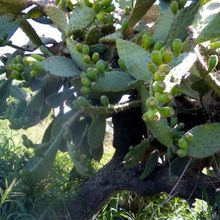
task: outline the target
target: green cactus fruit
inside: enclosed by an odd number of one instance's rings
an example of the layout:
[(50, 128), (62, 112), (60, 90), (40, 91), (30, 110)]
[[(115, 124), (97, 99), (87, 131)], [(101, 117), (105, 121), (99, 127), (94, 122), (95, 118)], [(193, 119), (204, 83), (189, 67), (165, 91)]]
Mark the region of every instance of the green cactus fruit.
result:
[(154, 74), (158, 69), (156, 65), (151, 62), (152, 63), (149, 63), (147, 64), (148, 68), (150, 71), (150, 72)]
[(216, 67), (218, 63), (218, 56), (216, 55), (211, 55), (208, 60), (208, 72), (212, 72)]
[(121, 25), (121, 29), (123, 33), (127, 30), (128, 26), (128, 21), (124, 19), (123, 20)]
[(91, 63), (91, 57), (87, 54), (83, 56), (83, 61), (86, 63)]
[(83, 45), (82, 48), (82, 52), (84, 55), (88, 55), (90, 51), (90, 49), (88, 45)]
[(77, 43), (75, 47), (76, 47), (76, 49), (80, 54), (82, 51), (82, 49), (83, 47), (81, 43)]
[(161, 115), (165, 118), (167, 118), (173, 116), (175, 112), (174, 113), (174, 109), (168, 106), (164, 106), (166, 107), (162, 107), (158, 109)]
[(153, 41), (151, 37), (146, 33), (145, 32), (142, 36), (142, 48), (145, 48), (143, 49), (148, 50), (152, 45)]
[(20, 55), (16, 55), (15, 59), (16, 63), (21, 63), (22, 64), (23, 63), (22, 56)]
[(187, 156), (187, 151), (186, 151), (182, 149), (178, 149), (176, 152), (177, 156), (181, 158), (183, 158)]
[(153, 85), (153, 90), (156, 92), (161, 93), (165, 90), (166, 86), (164, 82), (162, 81), (158, 81), (160, 82), (155, 82)]
[(89, 78), (87, 77), (82, 77), (81, 80), (82, 85), (85, 86), (89, 87), (91, 84), (91, 82)]
[(154, 97), (150, 97), (146, 100), (146, 104), (147, 108), (152, 109), (154, 109), (158, 107), (158, 100)]
[(99, 71), (97, 68), (88, 68), (87, 73), (87, 77), (93, 81), (96, 81), (98, 77)]
[(163, 81), (165, 79), (166, 75), (166, 73), (160, 70), (158, 70), (154, 75), (154, 80), (157, 81)]
[(106, 8), (110, 6), (112, 2), (112, 0), (101, 0), (100, 5), (101, 3), (101, 7)]
[(31, 54), (31, 57), (35, 58), (37, 61), (41, 61), (40, 62), (45, 60), (45, 57), (41, 55), (37, 54)]
[(92, 61), (95, 63), (100, 60), (100, 56), (99, 53), (95, 52), (96, 53), (93, 53), (92, 57)]
[(167, 64), (161, 64), (158, 68), (159, 70), (165, 72), (166, 75), (169, 74), (169, 73), (171, 69), (171, 67)]
[(170, 93), (174, 96), (178, 95), (179, 93), (180, 95), (181, 89), (180, 85), (176, 85), (171, 89)]
[(106, 107), (108, 107), (110, 104), (109, 98), (105, 95), (102, 95), (100, 98), (101, 104)]
[(107, 22), (108, 13), (104, 12), (105, 11), (100, 11), (96, 16), (96, 17), (99, 22), (106, 24), (104, 23), (108, 23)]
[(37, 77), (39, 74), (39, 72), (35, 70), (31, 70), (30, 72), (30, 76), (33, 77)]
[(93, 2), (92, 4), (89, 0), (84, 0), (85, 5), (89, 7), (92, 7), (93, 6)]
[(92, 91), (90, 87), (84, 86), (81, 87), (81, 92), (83, 95), (87, 95), (91, 93), (91, 91)]
[(123, 59), (118, 59), (118, 64), (121, 69), (125, 71), (127, 70), (126, 65)]
[(32, 70), (36, 70), (35, 71), (40, 73), (44, 71), (44, 68), (41, 62), (37, 61), (35, 63), (34, 61), (31, 65)]
[(96, 64), (95, 66), (99, 71), (100, 73), (104, 73), (106, 68), (105, 62), (103, 60), (99, 60)]
[(184, 137), (187, 142), (191, 142), (193, 139), (193, 134), (189, 132), (186, 132), (184, 135)]
[(24, 66), (22, 64), (18, 63), (19, 64), (15, 64), (15, 69), (20, 72), (22, 72), (24, 70)]
[(19, 80), (20, 78), (20, 73), (16, 70), (12, 70), (11, 74), (11, 78)]
[(164, 45), (162, 41), (156, 41), (153, 47), (153, 50), (160, 50)]
[(174, 41), (172, 43), (172, 49), (175, 56), (179, 56), (179, 55), (182, 51), (183, 45), (181, 39), (174, 39)]
[(170, 49), (166, 49), (162, 52), (163, 58), (164, 63), (168, 64), (169, 63), (173, 60), (173, 53)]
[(179, 4), (179, 8), (184, 8), (187, 2), (187, 0), (178, 0)]
[(163, 92), (165, 93), (155, 93), (155, 98), (162, 104), (166, 104), (170, 103), (173, 98), (173, 96), (169, 93)]
[(172, 1), (170, 4), (171, 12), (172, 10), (173, 14), (176, 14), (179, 8), (179, 3), (175, 0), (176, 1)]
[(25, 56), (23, 59), (23, 63), (28, 66), (37, 61), (36, 59), (30, 56)]
[(111, 4), (111, 5), (104, 9), (104, 11), (110, 13), (114, 11), (115, 9), (115, 8), (114, 4)]
[(161, 117), (160, 112), (156, 109), (149, 109), (148, 111), (143, 114), (142, 119), (146, 122), (159, 121)]
[(79, 96), (77, 99), (77, 104), (81, 107), (87, 107), (91, 106), (91, 105), (88, 100), (84, 97), (83, 96)]
[(181, 137), (178, 141), (178, 147), (183, 150), (187, 151), (188, 149), (188, 143), (186, 139), (182, 137), (182, 139)]
[(87, 77), (87, 73), (85, 72), (81, 72), (80, 75), (81, 78), (86, 77)]
[(151, 56), (152, 62), (158, 66), (162, 64), (163, 62), (163, 57), (161, 52), (159, 51), (155, 51), (157, 50), (153, 51), (152, 50)]
[(218, 41), (210, 43), (210, 48), (215, 50), (219, 48), (220, 48), (220, 41)]
[(98, 13), (100, 12), (101, 8), (99, 2), (94, 2), (92, 7), (95, 12)]

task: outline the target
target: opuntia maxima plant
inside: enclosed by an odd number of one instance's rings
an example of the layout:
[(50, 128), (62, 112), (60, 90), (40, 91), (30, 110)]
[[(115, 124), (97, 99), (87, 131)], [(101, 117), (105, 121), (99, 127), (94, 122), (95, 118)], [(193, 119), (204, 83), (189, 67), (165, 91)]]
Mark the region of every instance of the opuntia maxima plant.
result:
[[(70, 0), (48, 1), (26, 0), (0, 0), (0, 47), (9, 46), (16, 50), (12, 53), (1, 54), (0, 78), (0, 118), (9, 121), (11, 130), (27, 129), (37, 125), (48, 118), (52, 118), (41, 140), (36, 144), (27, 136), (23, 136), (24, 146), (35, 149), (33, 156), (22, 168), (18, 177), (18, 185), (26, 194), (35, 185), (48, 176), (56, 155), (59, 150), (68, 152), (79, 175), (86, 177), (85, 182), (78, 187), (74, 195), (66, 199), (66, 210), (57, 209), (60, 219), (65, 219), (67, 211), (70, 219), (83, 220), (94, 219), (103, 206), (114, 194), (122, 190), (136, 193), (142, 196), (151, 196), (162, 192), (188, 199), (190, 203), (196, 198), (203, 198), (215, 208), (220, 204), (218, 193), (220, 175), (219, 171), (220, 157), (220, 125), (219, 104), (220, 96), (219, 65), (218, 61), (220, 52), (220, 2), (216, 0), (189, 1), (185, 0), (142, 0), (130, 1), (94, 0), (82, 0), (74, 3)], [(103, 143), (106, 131), (106, 119), (111, 119), (113, 123), (113, 145), (115, 153), (111, 161), (98, 171), (93, 168), (93, 161), (100, 161), (104, 154)], [(31, 24), (30, 19), (43, 25), (50, 25), (57, 28), (62, 34), (62, 41), (40, 36)], [(19, 46), (10, 40), (19, 27), (29, 38), (27, 45)], [(154, 16), (153, 22), (147, 20), (148, 16)], [(54, 108), (58, 114), (54, 114)]]

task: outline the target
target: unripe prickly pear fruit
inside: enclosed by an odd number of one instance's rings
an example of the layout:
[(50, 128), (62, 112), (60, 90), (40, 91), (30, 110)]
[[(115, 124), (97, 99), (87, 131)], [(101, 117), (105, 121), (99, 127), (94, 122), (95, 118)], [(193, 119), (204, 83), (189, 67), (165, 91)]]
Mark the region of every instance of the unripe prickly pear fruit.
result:
[(82, 52), (84, 55), (88, 55), (90, 51), (90, 49), (88, 45), (83, 45), (82, 48)]
[(161, 116), (158, 110), (156, 109), (149, 109), (148, 111), (144, 113), (142, 117), (145, 122), (158, 121), (160, 120)]
[(173, 97), (171, 94), (167, 93), (155, 93), (155, 97), (161, 104), (165, 104), (170, 103)]
[(87, 54), (83, 56), (83, 61), (86, 63), (90, 63), (91, 61), (91, 57)]
[(172, 43), (172, 49), (174, 53), (175, 56), (179, 56), (179, 55), (182, 51), (183, 45), (181, 39), (174, 39), (174, 41)]
[(76, 47), (76, 49), (80, 54), (82, 51), (82, 44), (81, 43), (77, 43), (75, 47)]
[(178, 147), (183, 150), (187, 151), (188, 149), (188, 143), (185, 138), (184, 139), (183, 137), (179, 139), (178, 142)]
[(163, 59), (164, 63), (168, 64), (169, 63), (173, 60), (173, 52), (169, 49), (164, 49), (166, 50), (162, 51)]
[(156, 98), (154, 97), (149, 97), (146, 101), (146, 105), (148, 109), (154, 109), (158, 107), (158, 102)]
[(166, 118), (170, 117), (174, 115), (174, 109), (168, 106), (164, 106), (166, 107), (162, 107), (158, 109), (161, 115)]
[(95, 52), (95, 54), (94, 52), (92, 56), (92, 60), (95, 64), (99, 59), (100, 61), (100, 57), (99, 53)]
[(96, 64), (97, 65), (95, 65), (97, 69), (98, 69), (100, 73), (104, 73), (106, 68), (105, 62), (103, 60), (99, 60)]
[(93, 81), (96, 81), (98, 77), (99, 72), (97, 68), (89, 68), (87, 71), (87, 77)]
[(108, 107), (110, 104), (109, 98), (105, 95), (102, 95), (100, 98), (101, 104), (106, 107)]
[(178, 95), (181, 91), (181, 89), (180, 85), (176, 85), (171, 89), (170, 93), (174, 96)]
[(91, 93), (91, 88), (87, 86), (82, 86), (81, 88), (81, 92), (83, 95), (87, 95)]
[(181, 158), (183, 158), (187, 156), (187, 151), (186, 151), (182, 149), (178, 149), (176, 152), (177, 156)]
[(28, 66), (37, 61), (36, 59), (30, 56), (25, 56), (23, 59), (23, 63)]
[(161, 52), (159, 51), (152, 51), (151, 56), (151, 58), (154, 64), (156, 64), (158, 66), (162, 64), (163, 62), (163, 57)]
[(162, 41), (156, 41), (153, 47), (153, 50), (159, 50), (164, 46)]
[(212, 72), (216, 67), (218, 63), (218, 56), (216, 55), (211, 55), (208, 60), (208, 72)]
[(191, 142), (193, 139), (193, 134), (189, 132), (186, 132), (184, 135), (184, 137), (187, 142)]
[(165, 72), (166, 75), (169, 74), (169, 73), (171, 69), (171, 67), (167, 64), (161, 64), (158, 68), (159, 70)]
[(155, 82), (153, 85), (153, 90), (156, 92), (161, 93), (165, 90), (166, 86), (164, 82), (162, 81), (158, 82)]
[(91, 82), (89, 78), (87, 77), (82, 77), (81, 80), (82, 85), (85, 86), (89, 87), (91, 84)]
[(87, 107), (91, 106), (91, 105), (88, 100), (84, 97), (83, 96), (79, 96), (77, 99), (77, 104), (81, 107)]
[(154, 80), (157, 81), (163, 81), (165, 79), (166, 75), (166, 73), (160, 70), (158, 70), (154, 75)]
[(145, 32), (142, 36), (142, 48), (145, 48), (143, 49), (148, 50), (151, 46), (153, 42), (150, 36), (146, 33)]
[(179, 3), (175, 0), (176, 1), (172, 1), (170, 4), (171, 12), (172, 10), (173, 14), (176, 14), (179, 8)]
[(150, 71), (150, 72), (154, 74), (158, 69), (156, 65), (151, 62), (152, 63), (149, 63), (147, 64), (148, 68)]

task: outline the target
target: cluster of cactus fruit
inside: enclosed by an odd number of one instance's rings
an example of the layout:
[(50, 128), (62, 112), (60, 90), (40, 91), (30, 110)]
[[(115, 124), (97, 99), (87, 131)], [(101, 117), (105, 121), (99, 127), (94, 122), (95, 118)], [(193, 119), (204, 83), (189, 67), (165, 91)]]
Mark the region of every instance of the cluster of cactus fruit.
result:
[(164, 81), (166, 77), (169, 73), (171, 69), (170, 63), (172, 63), (173, 55), (177, 57), (182, 51), (182, 41), (179, 39), (175, 39), (172, 44), (172, 50), (163, 46), (163, 43), (159, 41), (153, 44), (153, 39), (148, 36), (150, 35), (144, 34), (142, 38), (142, 46), (144, 49), (148, 49), (152, 48), (151, 55), (151, 62), (147, 64), (149, 70), (153, 75), (153, 81), (152, 85), (150, 89), (151, 96), (146, 100), (146, 106), (148, 111), (143, 114), (143, 121), (160, 121), (161, 116), (166, 118), (174, 115), (174, 108), (165, 105), (171, 104), (174, 96), (178, 94), (178, 87), (173, 87), (170, 92), (165, 92), (166, 87), (166, 83)]
[(185, 6), (187, 2), (187, 0), (172, 0), (170, 4), (170, 7), (174, 15), (175, 14), (179, 11), (177, 10), (179, 10), (185, 7)]
[(85, 4), (89, 7), (94, 9), (93, 10), (97, 13), (96, 16), (97, 21), (101, 24), (113, 24), (114, 20), (114, 16), (113, 13), (115, 9), (115, 7), (111, 0), (102, 0), (91, 2), (88, 0), (84, 0)]
[(178, 148), (176, 152), (177, 156), (179, 157), (183, 157), (187, 156), (188, 149), (188, 145), (191, 141), (192, 143), (193, 138), (193, 134), (189, 132), (186, 132), (178, 141)]
[(32, 54), (29, 56), (25, 56), (23, 57), (20, 55), (15, 56), (8, 64), (7, 67), (7, 74), (8, 78), (19, 80), (31, 81), (32, 78), (37, 77), (43, 73), (44, 73), (44, 69), (42, 64), (41, 61), (42, 61), (46, 58), (42, 56), (37, 54)]
[(82, 83), (81, 91), (82, 95), (89, 95), (94, 89), (95, 83), (100, 75), (103, 75), (107, 68), (107, 64), (104, 60), (100, 59), (100, 56), (98, 52), (94, 52), (94, 53), (90, 55), (90, 49), (88, 45), (83, 45), (79, 43), (77, 44), (76, 45), (76, 49), (78, 52), (83, 54), (83, 61), (88, 64), (90, 64), (90, 67), (85, 71), (87, 72), (81, 72), (80, 76), (81, 78), (81, 85)]

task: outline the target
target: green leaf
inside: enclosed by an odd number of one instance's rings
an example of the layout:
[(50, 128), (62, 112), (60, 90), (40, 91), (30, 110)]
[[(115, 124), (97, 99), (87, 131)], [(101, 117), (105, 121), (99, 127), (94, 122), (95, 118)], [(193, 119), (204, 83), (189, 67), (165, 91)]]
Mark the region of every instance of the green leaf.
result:
[(174, 39), (178, 38), (184, 41), (188, 35), (189, 34), (188, 27), (192, 23), (199, 8), (199, 2), (195, 2), (188, 7), (186, 7), (179, 11), (176, 16), (171, 25), (166, 41), (167, 45), (171, 45)]
[(133, 28), (142, 18), (147, 12), (156, 1), (157, 0), (137, 0), (133, 9), (132, 10), (131, 14), (128, 21), (128, 30)]
[(160, 2), (160, 14), (159, 18), (156, 22), (154, 31), (153, 38), (155, 40), (165, 41), (166, 40), (173, 21), (175, 16), (173, 14), (170, 8), (170, 3), (166, 1), (162, 1), (162, 0)]
[(9, 40), (14, 33), (15, 33), (19, 26), (19, 24), (15, 19), (14, 21), (14, 16), (10, 15), (3, 15), (5, 16), (0, 16), (0, 39), (4, 39), (6, 36), (6, 40)]
[(56, 154), (60, 146), (62, 139), (63, 131), (60, 131), (59, 133), (53, 142), (50, 146), (46, 151), (42, 157), (35, 157), (33, 162), (31, 164), (27, 164), (23, 169), (21, 173), (21, 177), (23, 181), (27, 184), (31, 186), (37, 183), (47, 176), (49, 174), (48, 173), (52, 167)]
[(53, 56), (48, 58), (42, 62), (44, 69), (50, 73), (50, 74), (61, 77), (73, 77), (79, 75), (80, 71), (79, 70), (76, 66), (74, 62), (70, 59), (62, 56)]
[(65, 102), (68, 98), (73, 97), (74, 97), (74, 90), (72, 89), (67, 89), (63, 91), (58, 93), (54, 93), (48, 96), (45, 101), (46, 101), (46, 102), (50, 107), (55, 108), (59, 106)]
[(28, 119), (27, 124), (24, 125), (28, 127), (35, 125), (36, 124), (45, 118), (49, 113), (51, 109), (45, 102), (45, 95), (43, 91), (40, 91), (35, 95), (29, 103), (27, 107), (24, 111), (23, 116)]
[(76, 45), (77, 43), (70, 38), (67, 38), (66, 41), (66, 43), (70, 53), (73, 60), (77, 65), (79, 68), (85, 71), (92, 65), (90, 65), (88, 64), (83, 61), (83, 55), (76, 50)]
[(60, 8), (56, 6), (52, 5), (48, 5), (44, 7), (44, 9), (46, 13), (57, 27), (64, 32), (66, 30), (67, 22), (67, 17), (63, 10)]
[(149, 146), (149, 141), (147, 140), (143, 140), (141, 143), (136, 146), (131, 148), (127, 154), (125, 155), (124, 159), (127, 167), (132, 167), (138, 164), (143, 158), (147, 149)]
[(123, 40), (119, 38), (116, 42), (118, 52), (119, 56), (124, 62), (128, 71), (128, 73), (136, 79), (139, 80), (144, 80), (148, 81), (148, 80), (152, 79), (153, 75), (149, 72), (147, 67), (147, 63), (151, 61), (149, 53), (144, 50), (144, 49), (137, 45), (128, 41)]
[(144, 170), (140, 177), (140, 180), (143, 180), (149, 176), (155, 169), (157, 165), (159, 156), (159, 152), (156, 150), (154, 150), (150, 155), (150, 156), (147, 161), (146, 161)]
[(95, 117), (88, 130), (87, 137), (88, 143), (90, 148), (93, 149), (100, 149), (98, 148), (102, 147), (105, 135), (106, 129), (106, 116), (103, 114), (102, 114), (95, 116)]
[(203, 29), (196, 40), (197, 43), (200, 43), (210, 40), (220, 37), (220, 12), (219, 12), (212, 21), (209, 22), (207, 26)]
[(131, 89), (132, 88), (127, 85), (132, 81), (133, 81), (132, 77), (130, 77), (127, 73), (118, 71), (113, 71), (109, 72), (105, 72), (104, 76), (100, 76), (96, 82), (95, 87), (96, 91), (101, 92), (117, 92), (126, 91)]
[(171, 130), (167, 121), (167, 119), (163, 118), (161, 118), (160, 121), (154, 122), (146, 122), (147, 128), (149, 129), (153, 136), (155, 138), (162, 144), (168, 147), (172, 147), (173, 145), (173, 139), (172, 135)]
[(65, 32), (68, 37), (72, 35), (75, 31), (81, 30), (89, 26), (94, 20), (96, 16), (96, 14), (94, 10), (93, 9), (82, 4), (77, 6), (76, 7), (70, 15), (69, 23), (68, 24)]
[[(217, 16), (220, 11), (220, 4), (219, 0), (213, 0), (209, 2), (208, 3), (203, 5), (199, 10), (192, 24), (193, 29), (191, 30), (194, 32), (194, 36), (197, 37), (199, 36), (201, 32), (205, 29), (208, 24)], [(197, 41), (200, 42), (200, 39), (198, 38)], [(217, 30), (215, 29), (215, 31), (219, 31)]]
[(188, 131), (189, 132), (193, 135), (193, 139), (192, 141), (188, 143), (188, 155), (195, 158), (200, 159), (208, 157), (213, 155), (219, 151), (220, 149), (220, 123), (209, 123), (198, 126), (197, 126)]
[(0, 112), (2, 115), (2, 112), (6, 106), (6, 102), (8, 97), (9, 97), (11, 88), (12, 80), (8, 79), (10, 80), (8, 80), (1, 82), (0, 87)]

